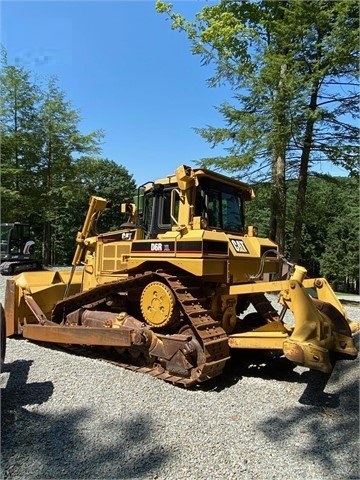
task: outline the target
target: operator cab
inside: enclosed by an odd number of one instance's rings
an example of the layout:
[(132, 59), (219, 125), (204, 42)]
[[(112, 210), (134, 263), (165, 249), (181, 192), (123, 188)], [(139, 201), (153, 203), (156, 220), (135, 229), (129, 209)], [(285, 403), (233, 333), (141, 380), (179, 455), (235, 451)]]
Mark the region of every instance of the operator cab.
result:
[(166, 233), (178, 225), (179, 213), (180, 209), (188, 209), (187, 219), (189, 224), (193, 224), (193, 217), (201, 219), (200, 225), (202, 229), (218, 230), (228, 233), (244, 234), (244, 222), (243, 191), (231, 185), (204, 176), (198, 178), (197, 185), (193, 187), (189, 197), (180, 194), (177, 183), (148, 183), (145, 188), (140, 188), (138, 196), (139, 214), (141, 225), (145, 233), (145, 238), (156, 238), (158, 234)]
[(30, 225), (14, 222), (16, 223), (5, 223), (1, 224), (1, 261), (5, 261), (17, 258), (25, 258), (31, 256), (34, 252), (34, 242), (31, 241), (31, 236)]

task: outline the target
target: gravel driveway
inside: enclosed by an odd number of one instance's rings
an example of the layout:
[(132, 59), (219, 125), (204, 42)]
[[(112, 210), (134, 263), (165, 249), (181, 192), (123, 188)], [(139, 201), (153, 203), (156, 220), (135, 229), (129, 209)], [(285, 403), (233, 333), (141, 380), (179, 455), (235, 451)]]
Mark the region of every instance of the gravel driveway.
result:
[[(359, 361), (340, 361), (330, 377), (300, 367), (292, 368), (282, 358), (265, 363), (263, 359), (238, 355), (233, 367), (219, 379), (192, 390), (181, 389), (142, 374), (126, 371), (103, 361), (74, 356), (64, 351), (42, 347), (25, 340), (8, 339), (4, 370), (1, 375), (2, 479), (143, 479), (196, 480), (231, 479), (322, 480), (329, 479), (346, 480), (359, 478)], [(359, 304), (346, 306), (350, 318), (360, 321)], [(0, 295), (3, 302), (5, 278), (0, 278)]]

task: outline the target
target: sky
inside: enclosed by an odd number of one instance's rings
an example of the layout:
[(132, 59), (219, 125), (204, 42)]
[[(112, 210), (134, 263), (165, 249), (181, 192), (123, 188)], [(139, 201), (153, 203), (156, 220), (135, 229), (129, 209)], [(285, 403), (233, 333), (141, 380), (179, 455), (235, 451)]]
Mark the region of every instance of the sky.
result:
[[(222, 120), (215, 107), (230, 97), (230, 92), (225, 88), (207, 88), (206, 81), (211, 75), (210, 67), (201, 66), (200, 57), (191, 55), (189, 42), (184, 34), (172, 30), (166, 16), (155, 11), (154, 1), (39, 1), (22, 1), (6, 0), (1, 3), (1, 42), (5, 47), (10, 65), (22, 66), (33, 74), (37, 82), (44, 83), (53, 76), (57, 77), (58, 85), (74, 108), (79, 110), (82, 119), (80, 125), (81, 133), (86, 134), (98, 129), (104, 129), (101, 156), (124, 166), (139, 184), (171, 174), (180, 164), (193, 165), (201, 158), (224, 152), (222, 148), (214, 149), (194, 131), (194, 127), (221, 124)], [(190, 18), (204, 6), (206, 2), (196, 1), (173, 2), (176, 10)]]
[[(232, 94), (227, 87), (208, 88), (206, 82), (212, 73), (211, 66), (201, 66), (200, 57), (191, 54), (191, 46), (184, 33), (172, 30), (166, 15), (156, 13), (154, 0), (132, 1), (75, 0), (71, 2), (50, 0), (44, 1), (31, 1), (3, 0), (0, 7), (1, 25), (1, 42), (7, 51), (8, 64), (23, 67), (32, 73), (36, 81), (44, 85), (53, 75), (57, 78), (58, 86), (81, 116), (80, 130), (84, 135), (99, 129), (104, 130), (101, 156), (124, 166), (133, 177), (138, 185), (171, 174), (181, 164), (193, 166), (203, 157), (226, 154), (224, 147), (213, 148), (193, 129), (212, 125), (218, 127), (224, 123), (216, 108), (223, 102), (232, 100)], [(218, 2), (192, 0), (172, 1), (175, 10), (190, 19), (206, 4)]]

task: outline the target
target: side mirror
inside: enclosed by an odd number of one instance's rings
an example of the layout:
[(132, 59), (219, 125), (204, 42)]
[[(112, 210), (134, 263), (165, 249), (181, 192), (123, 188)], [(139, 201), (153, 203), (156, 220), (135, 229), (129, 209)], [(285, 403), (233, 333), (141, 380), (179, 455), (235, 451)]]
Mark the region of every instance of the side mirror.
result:
[(133, 203), (122, 203), (120, 206), (120, 212), (123, 213), (127, 213), (131, 215), (134, 215), (136, 211), (136, 205)]

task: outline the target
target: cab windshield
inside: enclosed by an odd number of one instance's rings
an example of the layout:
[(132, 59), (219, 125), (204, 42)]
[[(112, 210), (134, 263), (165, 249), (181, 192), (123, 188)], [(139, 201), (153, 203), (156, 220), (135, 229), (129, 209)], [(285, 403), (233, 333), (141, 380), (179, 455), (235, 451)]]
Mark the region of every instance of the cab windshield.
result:
[(0, 229), (1, 235), (1, 253), (4, 254), (8, 253), (8, 246), (9, 236), (10, 226), (8, 225), (1, 225), (1, 231)]
[(240, 191), (228, 185), (205, 178), (201, 178), (197, 194), (195, 209), (195, 215), (203, 217), (207, 219), (208, 227), (221, 230), (228, 232), (234, 232), (238, 233), (244, 231), (244, 226), (243, 205)]
[(18, 254), (23, 252), (24, 247), (26, 243), (30, 238), (30, 225), (18, 224), (1, 224), (1, 253), (5, 254), (8, 253)]

